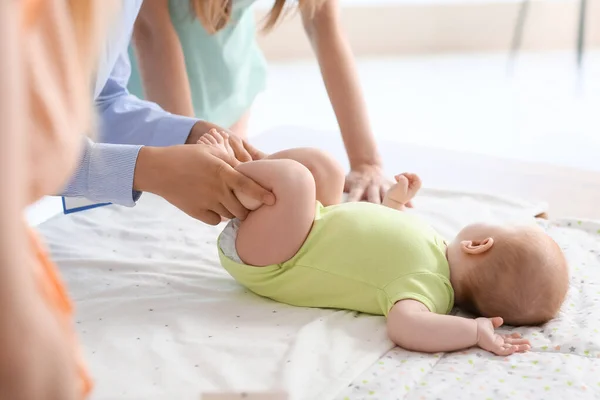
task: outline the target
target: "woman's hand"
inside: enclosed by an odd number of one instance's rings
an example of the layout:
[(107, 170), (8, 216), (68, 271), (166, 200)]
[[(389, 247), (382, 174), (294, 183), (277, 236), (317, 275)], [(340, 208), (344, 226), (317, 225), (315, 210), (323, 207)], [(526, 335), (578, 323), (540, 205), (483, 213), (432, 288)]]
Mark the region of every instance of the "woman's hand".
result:
[(232, 192), (236, 190), (264, 204), (271, 205), (276, 201), (273, 194), (233, 168), (234, 163), (227, 154), (216, 147), (200, 145), (181, 145), (166, 147), (143, 147), (139, 154), (134, 177), (134, 190), (147, 191), (160, 196), (189, 215), (208, 224), (215, 225), (221, 222), (221, 217), (245, 219), (249, 211), (239, 201)]
[(516, 333), (509, 335), (500, 335), (495, 333), (495, 329), (499, 327), (503, 324), (503, 319), (499, 317), (492, 318), (476, 318), (477, 328), (477, 346), (496, 355), (503, 356), (507, 356), (516, 353), (527, 352), (530, 348), (530, 341), (522, 338), (520, 334)]
[(352, 169), (346, 177), (344, 190), (348, 195), (348, 201), (351, 202), (365, 200), (372, 203), (380, 204), (393, 182), (384, 176), (381, 166), (377, 164), (360, 164)]

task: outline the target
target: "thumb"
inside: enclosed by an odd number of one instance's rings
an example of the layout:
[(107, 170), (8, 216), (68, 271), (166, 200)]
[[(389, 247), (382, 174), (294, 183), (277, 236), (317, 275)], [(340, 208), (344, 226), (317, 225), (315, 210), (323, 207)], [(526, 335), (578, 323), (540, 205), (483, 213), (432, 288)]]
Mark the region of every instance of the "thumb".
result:
[(497, 328), (503, 325), (503, 319), (500, 317), (492, 317), (494, 318), (490, 318), (490, 322), (491, 321), (494, 328)]
[(266, 205), (275, 205), (275, 196), (269, 191), (264, 188), (248, 177), (233, 168), (229, 168), (224, 172), (225, 174), (224, 179), (228, 186), (233, 190), (244, 194)]

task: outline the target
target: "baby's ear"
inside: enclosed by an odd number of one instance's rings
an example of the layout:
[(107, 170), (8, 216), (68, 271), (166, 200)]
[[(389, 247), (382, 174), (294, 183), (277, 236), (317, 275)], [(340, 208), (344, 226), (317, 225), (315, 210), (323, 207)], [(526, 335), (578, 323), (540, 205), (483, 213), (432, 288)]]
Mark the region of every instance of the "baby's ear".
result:
[(494, 243), (494, 239), (490, 237), (480, 241), (470, 241), (466, 240), (461, 242), (461, 248), (463, 252), (473, 255), (478, 254), (482, 254), (486, 252), (492, 248)]

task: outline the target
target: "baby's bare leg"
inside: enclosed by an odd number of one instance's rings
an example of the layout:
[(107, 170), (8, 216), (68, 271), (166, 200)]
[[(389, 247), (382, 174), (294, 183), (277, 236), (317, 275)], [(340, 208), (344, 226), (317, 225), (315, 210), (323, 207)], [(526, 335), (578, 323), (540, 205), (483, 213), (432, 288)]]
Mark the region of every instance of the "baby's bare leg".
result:
[(313, 175), (316, 187), (316, 199), (326, 206), (337, 204), (341, 203), (345, 176), (343, 169), (336, 160), (326, 153), (320, 150), (312, 148), (295, 148), (275, 153), (269, 156), (268, 159), (288, 159), (297, 161), (306, 167)]
[(244, 263), (255, 266), (265, 266), (285, 262), (294, 256), (303, 244), (312, 226), (314, 219), (316, 197), (315, 180), (309, 170), (297, 161), (286, 159), (268, 159), (241, 164), (235, 168), (265, 188), (272, 191), (276, 198), (276, 203), (272, 206), (262, 205), (257, 208), (245, 204), (245, 199), (240, 196), (240, 200), (246, 207), (254, 209), (242, 223), (238, 232), (236, 242), (236, 250)]

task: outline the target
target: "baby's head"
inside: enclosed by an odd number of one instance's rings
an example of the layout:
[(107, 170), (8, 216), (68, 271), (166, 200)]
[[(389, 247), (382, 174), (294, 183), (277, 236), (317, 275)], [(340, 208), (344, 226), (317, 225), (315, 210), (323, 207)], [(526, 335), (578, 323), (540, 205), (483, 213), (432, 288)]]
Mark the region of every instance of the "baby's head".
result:
[(556, 315), (565, 297), (568, 287), (568, 270), (565, 257), (556, 242), (536, 226), (501, 226), (480, 224), (466, 226), (448, 246), (447, 255), (450, 266), (451, 283), (455, 291), (457, 304), (467, 310), (486, 317), (502, 317), (508, 325), (537, 325), (548, 321)]

